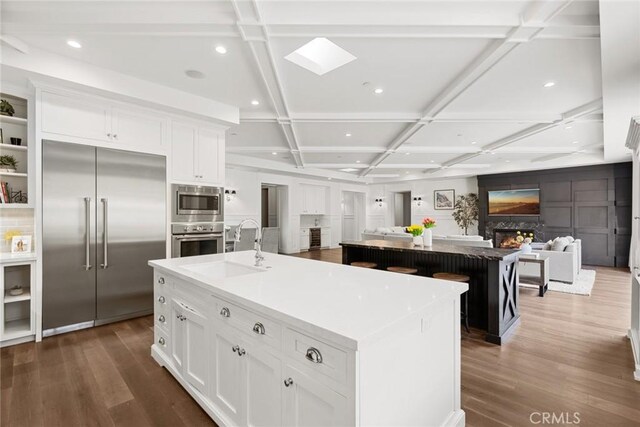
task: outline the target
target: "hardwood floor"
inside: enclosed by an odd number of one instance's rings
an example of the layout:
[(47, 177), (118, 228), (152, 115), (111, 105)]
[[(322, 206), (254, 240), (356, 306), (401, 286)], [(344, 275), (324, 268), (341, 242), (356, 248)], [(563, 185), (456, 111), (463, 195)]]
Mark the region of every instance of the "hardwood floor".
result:
[[(626, 332), (629, 324), (630, 300), (629, 274), (621, 269), (597, 268), (597, 279), (592, 296), (588, 297), (549, 292), (542, 298), (538, 298), (536, 289), (521, 289), (522, 323), (508, 343), (500, 347), (485, 342), (480, 331), (462, 332), (462, 402), (469, 426), (516, 426), (531, 425), (531, 413), (549, 412), (575, 423), (573, 416), (577, 411), (581, 426), (640, 426), (640, 383), (632, 380), (633, 362)], [(208, 426), (214, 424), (172, 377), (152, 360), (149, 348), (153, 340), (153, 320), (151, 316), (48, 338), (37, 344), (29, 343), (2, 349), (0, 364), (0, 426)], [(307, 252), (298, 256), (341, 263), (341, 253), (338, 249)], [(542, 416), (534, 415), (534, 422)]]

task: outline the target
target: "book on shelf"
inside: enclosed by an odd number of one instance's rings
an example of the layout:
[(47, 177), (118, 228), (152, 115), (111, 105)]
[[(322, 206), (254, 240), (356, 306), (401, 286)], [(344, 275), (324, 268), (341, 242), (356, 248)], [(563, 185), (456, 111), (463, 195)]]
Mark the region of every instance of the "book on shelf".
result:
[(10, 203), (10, 197), (9, 199), (10, 189), (7, 182), (1, 182), (0, 184), (2, 195), (2, 203), (6, 203), (6, 204)]

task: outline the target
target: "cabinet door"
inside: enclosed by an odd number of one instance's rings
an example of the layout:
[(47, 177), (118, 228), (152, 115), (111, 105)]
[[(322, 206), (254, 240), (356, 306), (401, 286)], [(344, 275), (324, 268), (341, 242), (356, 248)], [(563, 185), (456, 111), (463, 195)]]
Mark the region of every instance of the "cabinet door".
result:
[(186, 308), (183, 311), (185, 319), (183, 322), (184, 339), (183, 364), (183, 375), (186, 380), (202, 393), (206, 394), (209, 381), (209, 369), (207, 357), (207, 351), (202, 350), (209, 348), (208, 318), (192, 309)]
[(284, 378), (292, 381), (288, 387), (283, 384), (283, 396), (284, 402), (283, 425), (292, 426), (335, 426), (348, 425), (347, 398), (291, 366), (285, 365)]
[(327, 205), (326, 201), (327, 189), (326, 187), (319, 187), (317, 188), (316, 197), (316, 213), (319, 214), (326, 214), (327, 212)]
[(200, 128), (198, 132), (197, 157), (197, 169), (198, 180), (208, 184), (222, 184), (223, 179), (221, 174), (224, 168), (224, 141), (219, 132), (204, 128)]
[(267, 351), (260, 350), (258, 346), (245, 346), (246, 354), (242, 357), (244, 361), (244, 413), (246, 417), (243, 424), (249, 426), (282, 426), (282, 411), (281, 398), (283, 379), (281, 374), (282, 368), (281, 360)]
[(219, 324), (215, 324), (212, 334), (212, 349), (210, 361), (211, 375), (211, 399), (225, 414), (233, 423), (237, 425), (241, 424), (243, 392), (242, 394), (243, 382), (241, 377), (243, 357), (238, 356), (238, 352), (233, 350), (235, 346), (240, 347), (240, 342), (233, 333), (227, 332), (226, 328)]
[(166, 122), (163, 118), (142, 112), (117, 108), (111, 110), (113, 137), (114, 141), (136, 147), (144, 148), (156, 151), (160, 151), (164, 149), (164, 143)]
[(178, 372), (182, 372), (183, 366), (184, 329), (182, 319), (183, 315), (181, 305), (176, 301), (172, 299), (171, 306), (171, 310), (170, 319), (171, 325), (170, 329), (171, 333), (170, 342), (170, 351), (172, 360), (175, 368)]
[(195, 167), (196, 149), (196, 127), (174, 122), (172, 126), (172, 139), (171, 143), (172, 163), (172, 177), (174, 181), (184, 181), (191, 182), (196, 181), (196, 171)]
[(305, 250), (309, 249), (310, 245), (309, 237), (309, 233), (307, 232), (301, 232), (300, 237), (300, 250)]
[(111, 141), (111, 132), (110, 109), (106, 104), (101, 104), (97, 101), (43, 91), (41, 95), (42, 105), (41, 123), (43, 132), (105, 142)]

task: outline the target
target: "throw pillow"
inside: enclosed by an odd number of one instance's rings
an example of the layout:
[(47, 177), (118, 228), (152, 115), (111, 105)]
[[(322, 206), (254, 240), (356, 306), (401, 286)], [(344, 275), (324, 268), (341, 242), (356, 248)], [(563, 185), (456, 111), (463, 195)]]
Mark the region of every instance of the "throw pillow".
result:
[(576, 240), (571, 236), (566, 236), (565, 239), (566, 239), (570, 242), (568, 243), (572, 243)]
[(547, 251), (551, 250), (553, 242), (554, 241), (550, 240), (546, 242), (543, 247), (543, 250)]
[(564, 238), (558, 238), (552, 243), (552, 247), (551, 250), (561, 252), (565, 250), (565, 249), (569, 244), (568, 240)]
[(568, 244), (564, 250), (564, 252), (575, 252), (576, 250), (576, 245), (574, 245), (570, 243), (569, 246)]

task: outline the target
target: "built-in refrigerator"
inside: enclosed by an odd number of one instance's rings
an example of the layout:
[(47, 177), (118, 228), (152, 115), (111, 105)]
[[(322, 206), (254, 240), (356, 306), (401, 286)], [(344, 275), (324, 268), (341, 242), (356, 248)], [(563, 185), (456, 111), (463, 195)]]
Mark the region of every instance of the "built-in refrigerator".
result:
[(146, 261), (166, 257), (166, 157), (67, 143), (44, 141), (42, 162), (43, 280), (43, 335), (50, 335), (147, 314), (153, 312), (153, 273)]

